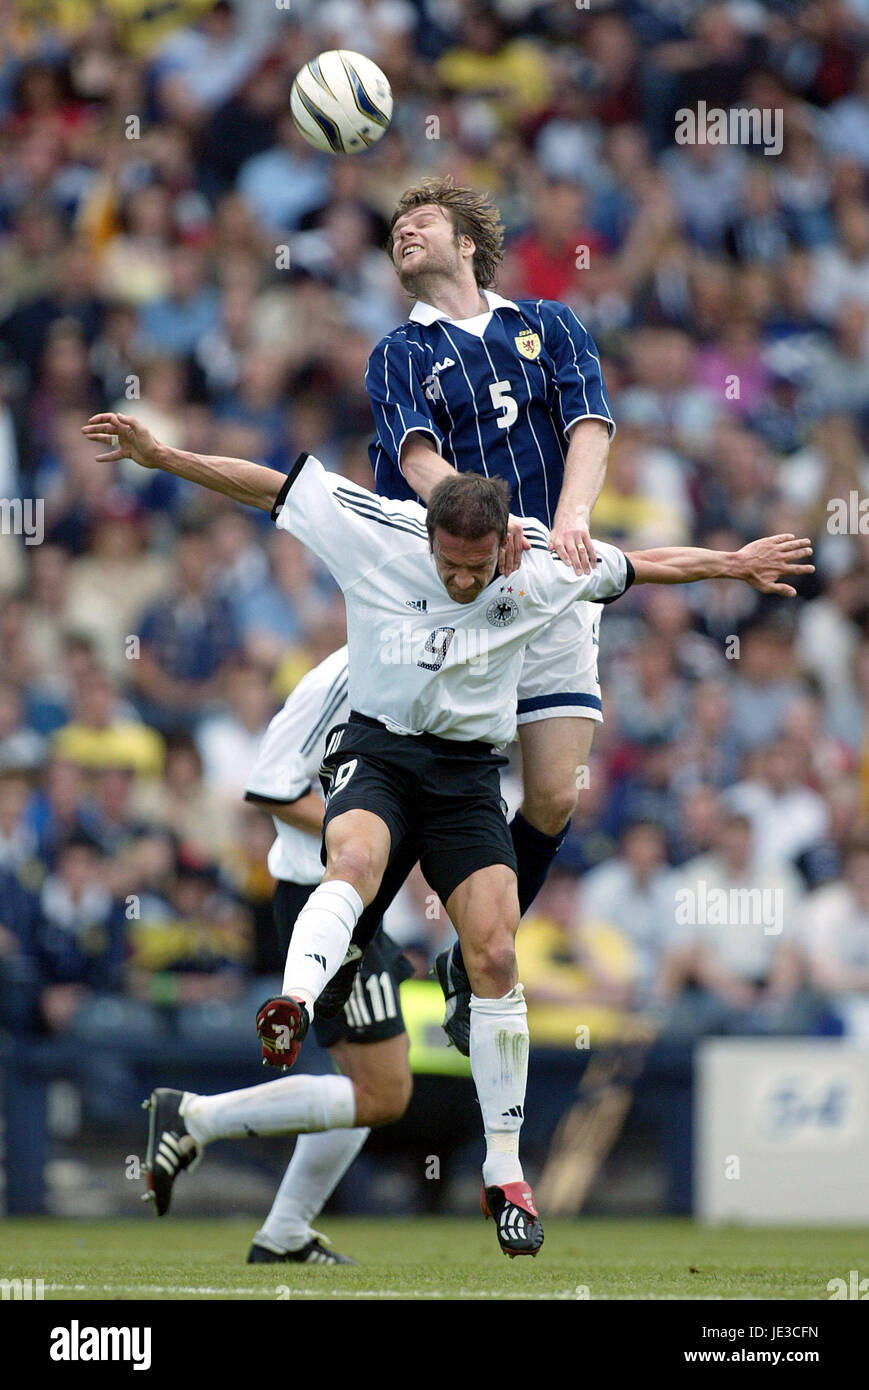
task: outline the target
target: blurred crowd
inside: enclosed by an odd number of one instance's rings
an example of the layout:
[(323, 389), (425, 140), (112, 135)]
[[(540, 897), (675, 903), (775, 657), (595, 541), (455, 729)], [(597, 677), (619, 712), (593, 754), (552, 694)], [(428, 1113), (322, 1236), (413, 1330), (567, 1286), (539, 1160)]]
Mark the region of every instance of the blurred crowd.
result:
[[(344, 640), (343, 602), (330, 578), (296, 541), (220, 497), (129, 464), (98, 464), (79, 427), (94, 410), (121, 408), (173, 445), (287, 467), (303, 448), (366, 487), (372, 422), (362, 377), (368, 352), (409, 308), (381, 246), (396, 196), (425, 172), (490, 189), (503, 214), (508, 246), (497, 288), (504, 297), (555, 297), (570, 304), (597, 340), (618, 426), (592, 533), (628, 547), (682, 543), (734, 548), (756, 535), (786, 531), (813, 537), (818, 570), (790, 603), (729, 582), (632, 593), (604, 615), (600, 654), (605, 713), (560, 865), (519, 936), (534, 1037), (565, 1043), (590, 1016), (614, 1032), (626, 1011), (641, 1009), (686, 1037), (708, 1031), (869, 1032), (869, 503), (869, 223), (869, 3), (865, 0), (552, 4), (450, 0), (173, 0), (0, 0), (0, 499), (41, 499), (41, 536), (16, 534), (5, 507), (0, 563), (0, 1000), (7, 1029), (89, 1037), (111, 1025), (157, 1027), (246, 999), (256, 977), (279, 970), (270, 922), (269, 820), (240, 797), (266, 723), (304, 672)], [(396, 101), (392, 130), (364, 156), (333, 159), (306, 146), (289, 118), (288, 86), (303, 61), (330, 46), (363, 50), (387, 71)], [(783, 149), (675, 142), (676, 111), (701, 101), (781, 112)], [(448, 926), (426, 907), (424, 885), (403, 902), (396, 931), (424, 968)], [(732, 921), (716, 892), (742, 888), (760, 893)]]

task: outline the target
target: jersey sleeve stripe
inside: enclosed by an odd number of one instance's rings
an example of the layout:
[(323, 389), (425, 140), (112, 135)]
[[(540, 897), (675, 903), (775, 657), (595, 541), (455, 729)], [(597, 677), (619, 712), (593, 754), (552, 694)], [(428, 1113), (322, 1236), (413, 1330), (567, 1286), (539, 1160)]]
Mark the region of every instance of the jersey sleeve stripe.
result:
[(298, 457), (280, 490), (273, 505), (270, 515), (272, 520), (276, 521), (285, 503), (290, 490), (306, 462), (311, 455), (307, 452), (302, 452)]
[(364, 517), (380, 524), (391, 526), (427, 540), (427, 530), (424, 524), (409, 517), (385, 514), (372, 494), (370, 504), (362, 498), (339, 487), (333, 494), (338, 504)]
[(398, 444), (397, 463), (398, 468), (403, 477), (406, 477), (401, 461), (401, 453), (404, 443), (410, 435), (416, 433), (425, 434), (429, 436), (434, 440), (438, 455), (443, 456), (442, 441), (434, 429), (427, 429), (419, 425), (415, 425), (405, 430)]
[(587, 414), (576, 416), (565, 426), (565, 434), (567, 435), (573, 426), (580, 421), (588, 419), (597, 419), (603, 421), (608, 427), (610, 439), (614, 436), (616, 429), (615, 423), (611, 416), (601, 414), (594, 412), (590, 412)]
[(412, 526), (405, 525), (388, 519), (382, 515), (372, 513), (354, 504), (337, 498), (340, 505), (355, 512), (366, 519), (378, 524), (407, 533), (418, 539), (422, 539), (422, 533)]
[(601, 699), (590, 694), (570, 693), (560, 693), (556, 695), (530, 697), (517, 701), (517, 714), (524, 714), (554, 705), (563, 706), (583, 706), (593, 708), (600, 711), (602, 707)]
[(603, 604), (608, 604), (614, 602), (624, 594), (633, 585), (636, 576), (634, 567), (627, 555), (624, 555), (626, 570), (625, 582), (624, 587), (620, 593), (606, 598), (595, 599), (594, 601)]
[(243, 799), (249, 802), (261, 802), (269, 805), (280, 806), (288, 806), (294, 804), (310, 792), (313, 784), (309, 781), (296, 795), (280, 798), (259, 793), (249, 787), (245, 792)]

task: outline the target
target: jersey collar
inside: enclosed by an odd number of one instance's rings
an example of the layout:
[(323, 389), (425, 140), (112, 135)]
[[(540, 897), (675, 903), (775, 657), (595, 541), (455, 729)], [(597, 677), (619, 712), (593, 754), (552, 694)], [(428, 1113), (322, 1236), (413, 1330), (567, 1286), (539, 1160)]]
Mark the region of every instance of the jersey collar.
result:
[[(409, 320), (427, 325), (442, 319), (452, 322), (447, 314), (431, 305), (418, 300), (414, 305), (409, 315)], [(499, 308), (507, 308), (518, 310), (518, 305), (513, 301), (503, 298), (491, 290), (485, 289), (480, 292), (486, 300), (490, 311)], [(459, 324), (469, 320), (458, 320)], [(478, 314), (475, 318), (483, 316)]]

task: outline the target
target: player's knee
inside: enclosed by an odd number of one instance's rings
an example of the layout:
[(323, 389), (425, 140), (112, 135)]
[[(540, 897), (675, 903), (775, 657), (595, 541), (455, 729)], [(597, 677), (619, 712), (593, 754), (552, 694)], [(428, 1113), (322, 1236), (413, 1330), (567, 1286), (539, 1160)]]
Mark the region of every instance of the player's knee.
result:
[(404, 1115), (412, 1095), (412, 1078), (409, 1071), (405, 1074), (401, 1073), (379, 1078), (375, 1085), (356, 1082), (358, 1100), (357, 1108), (366, 1125), (376, 1127), (396, 1122)]
[(366, 896), (363, 890), (375, 886), (382, 872), (382, 866), (373, 847), (359, 837), (345, 842), (330, 850), (328, 864), (328, 877), (344, 880), (354, 885), (364, 898)]
[(569, 821), (575, 809), (577, 801), (577, 789), (573, 783), (557, 783), (538, 790), (526, 789), (521, 815), (536, 829), (549, 836), (556, 836)]
[(399, 1076), (392, 1079), (384, 1092), (383, 1103), (384, 1117), (381, 1123), (392, 1123), (402, 1118), (406, 1111), (412, 1095), (412, 1078), (409, 1072), (405, 1075)]
[(497, 988), (503, 985), (502, 993), (506, 993), (511, 989), (515, 979), (516, 969), (516, 958), (512, 934), (498, 933), (491, 936), (470, 953), (466, 963), (473, 988), (477, 979), (485, 994), (489, 994), (493, 986)]

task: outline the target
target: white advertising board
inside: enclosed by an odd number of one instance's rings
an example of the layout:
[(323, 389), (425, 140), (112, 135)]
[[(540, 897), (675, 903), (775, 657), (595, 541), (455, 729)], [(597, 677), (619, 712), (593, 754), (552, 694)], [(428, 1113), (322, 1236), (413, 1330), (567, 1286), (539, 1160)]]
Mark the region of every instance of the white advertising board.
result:
[(716, 1039), (703, 1040), (695, 1052), (695, 1213), (706, 1223), (869, 1225), (869, 1049), (836, 1039)]

